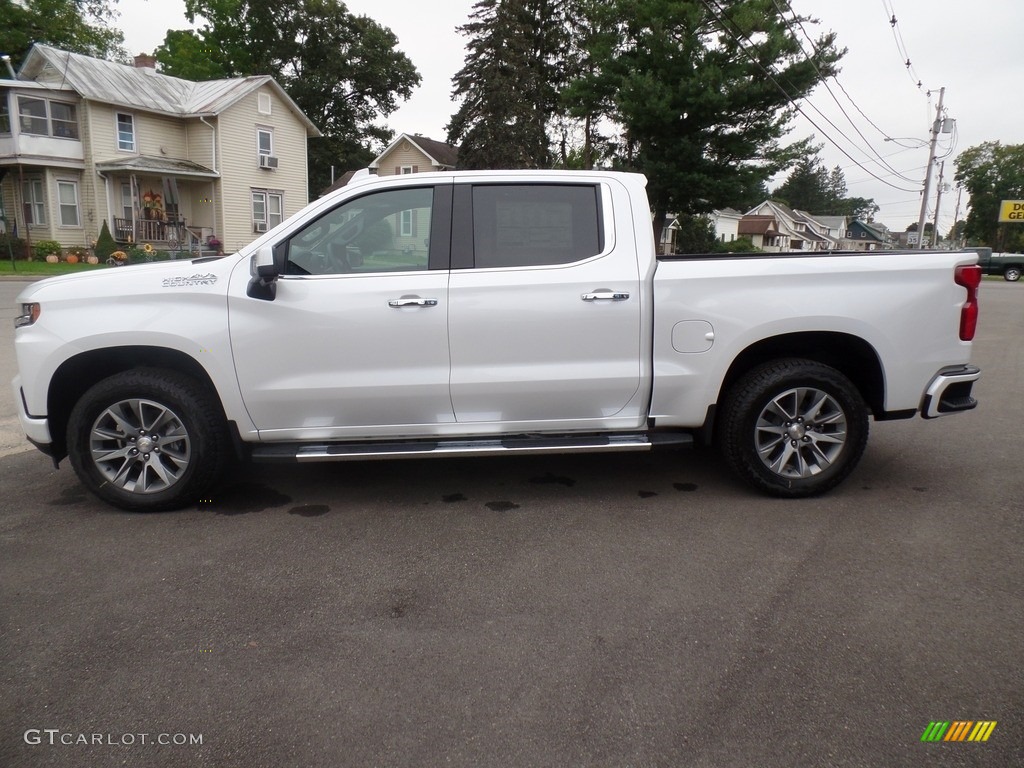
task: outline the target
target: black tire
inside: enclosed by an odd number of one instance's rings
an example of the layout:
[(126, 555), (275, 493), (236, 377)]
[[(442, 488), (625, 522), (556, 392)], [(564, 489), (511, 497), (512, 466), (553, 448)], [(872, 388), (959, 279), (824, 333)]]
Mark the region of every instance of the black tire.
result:
[(846, 377), (834, 368), (813, 361), (798, 359), (782, 359), (759, 366), (741, 377), (729, 390), (722, 403), (717, 431), (719, 447), (731, 469), (741, 478), (756, 488), (771, 495), (789, 498), (808, 497), (826, 492), (846, 478), (858, 463), (866, 446), (868, 434), (868, 409), (858, 391)]
[(1003, 275), (1005, 280), (1013, 282), (1020, 280), (1022, 271), (1020, 266), (1011, 266), (1006, 268)]
[(231, 446), (223, 413), (211, 393), (195, 379), (174, 371), (158, 369), (136, 369), (111, 376), (90, 387), (74, 407), (69, 418), (67, 441), (70, 461), (84, 487), (104, 501), (129, 511), (158, 511), (180, 508), (195, 502), (217, 482), (227, 465)]

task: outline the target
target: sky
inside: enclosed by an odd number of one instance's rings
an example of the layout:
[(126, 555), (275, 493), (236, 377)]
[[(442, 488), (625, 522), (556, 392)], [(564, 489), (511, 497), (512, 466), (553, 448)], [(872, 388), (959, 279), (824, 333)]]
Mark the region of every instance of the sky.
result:
[[(954, 160), (961, 151), (984, 142), (1024, 143), (1024, 113), (1014, 87), (1024, 81), (1024, 57), (1019, 55), (1024, 25), (1024, 2), (1014, 0), (880, 0), (790, 0), (795, 12), (821, 21), (805, 27), (812, 37), (835, 30), (838, 46), (848, 48), (838, 76), (801, 103), (802, 113), (793, 121), (793, 139), (814, 134), (827, 168), (842, 167), (850, 196), (873, 198), (882, 208), (876, 219), (898, 232), (918, 220), (932, 124), (941, 88), (945, 87), (944, 116), (956, 121), (956, 133), (939, 135), (937, 157), (947, 156), (944, 179), (951, 189), (942, 196), (939, 212), (940, 233), (952, 227), (957, 204)], [(474, 0), (345, 0), (350, 12), (371, 17), (397, 34), (400, 49), (414, 62), (424, 80), (411, 99), (385, 121), (393, 130), (445, 140), (445, 125), (456, 108), (451, 99), (451, 78), (463, 64), (465, 39), (455, 31), (468, 17)], [(183, 0), (119, 0), (120, 26), (130, 53), (149, 52), (161, 43), (167, 29), (187, 29)], [(926, 221), (933, 220), (939, 168), (935, 165)], [(960, 201), (960, 219), (966, 215), (967, 200)]]

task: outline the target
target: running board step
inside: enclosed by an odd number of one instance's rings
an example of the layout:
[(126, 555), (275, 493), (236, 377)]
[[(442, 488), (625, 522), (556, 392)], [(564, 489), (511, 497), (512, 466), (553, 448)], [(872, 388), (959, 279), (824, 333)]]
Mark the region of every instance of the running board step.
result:
[(690, 433), (638, 433), (617, 435), (495, 438), (398, 442), (294, 444), (259, 445), (252, 450), (252, 461), (264, 463), (295, 463), (335, 461), (382, 460), (411, 458), (474, 456), (491, 456), (512, 454), (587, 453), (610, 451), (648, 451), (657, 447), (691, 445), (694, 439)]

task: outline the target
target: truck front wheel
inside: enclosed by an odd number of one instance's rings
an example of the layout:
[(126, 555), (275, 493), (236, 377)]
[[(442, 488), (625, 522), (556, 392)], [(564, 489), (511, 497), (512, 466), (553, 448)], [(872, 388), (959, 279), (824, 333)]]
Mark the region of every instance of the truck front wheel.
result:
[(868, 410), (859, 392), (847, 378), (834, 368), (810, 360), (784, 359), (761, 365), (741, 377), (730, 389), (724, 399), (718, 429), (718, 442), (727, 462), (736, 474), (758, 489), (776, 496), (793, 498), (817, 495), (834, 487), (850, 474), (862, 456), (868, 438)]
[(229, 440), (222, 412), (206, 388), (192, 378), (171, 370), (137, 369), (113, 375), (89, 388), (71, 411), (67, 434), (69, 457), (76, 474), (88, 490), (108, 503), (131, 511), (155, 511), (178, 508), (194, 502), (216, 482), (226, 466), (229, 453)]
[(1008, 266), (1004, 272), (1004, 279), (1007, 281), (1018, 281), (1021, 277), (1021, 268), (1017, 266)]

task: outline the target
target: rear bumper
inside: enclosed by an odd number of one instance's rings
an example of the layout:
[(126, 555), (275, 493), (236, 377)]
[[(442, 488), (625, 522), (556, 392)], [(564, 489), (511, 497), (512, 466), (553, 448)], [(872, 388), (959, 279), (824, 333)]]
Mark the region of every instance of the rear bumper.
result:
[(977, 405), (977, 401), (972, 395), (973, 384), (980, 378), (981, 370), (972, 364), (945, 368), (938, 372), (929, 385), (924, 394), (920, 411), (923, 418), (930, 419), (974, 409)]

